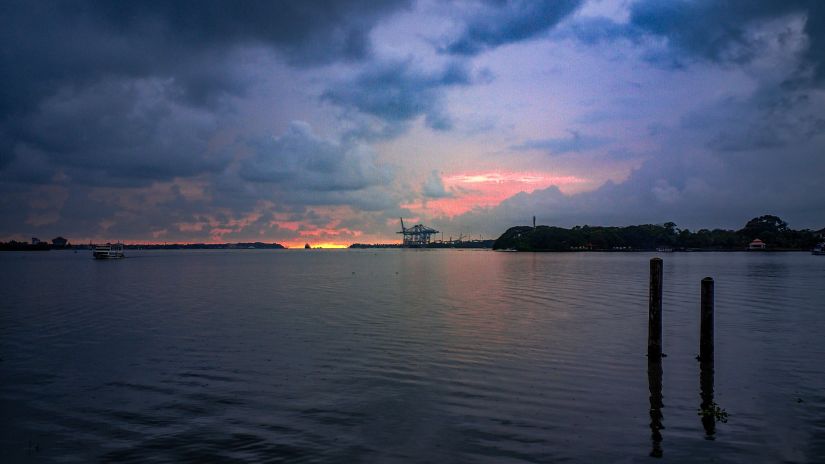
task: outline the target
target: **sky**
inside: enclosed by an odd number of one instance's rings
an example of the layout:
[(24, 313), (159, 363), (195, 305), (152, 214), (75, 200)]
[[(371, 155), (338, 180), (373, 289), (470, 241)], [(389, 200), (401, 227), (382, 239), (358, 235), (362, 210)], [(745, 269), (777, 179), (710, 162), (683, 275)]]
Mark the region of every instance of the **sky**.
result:
[(679, 228), (741, 228), (751, 217), (775, 213), (796, 229), (825, 227), (825, 3), (817, 0), (683, 0), (429, 1), (425, 0), (245, 1), (9, 1), (0, 2), (0, 240), (63, 237), (74, 243), (113, 240), (145, 243), (258, 241), (323, 246), (399, 241), (400, 219), (435, 227), (447, 237), (495, 238), (511, 226), (537, 223), (562, 227), (675, 222)]

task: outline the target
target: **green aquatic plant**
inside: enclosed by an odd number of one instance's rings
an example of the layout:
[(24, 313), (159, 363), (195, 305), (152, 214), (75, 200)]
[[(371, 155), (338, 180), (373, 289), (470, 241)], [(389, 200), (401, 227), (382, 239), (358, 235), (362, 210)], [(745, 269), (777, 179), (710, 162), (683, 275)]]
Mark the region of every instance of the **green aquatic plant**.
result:
[(728, 414), (725, 409), (719, 407), (715, 402), (711, 402), (709, 405), (702, 407), (698, 409), (698, 415), (704, 418), (713, 418), (715, 422), (727, 423), (728, 419)]

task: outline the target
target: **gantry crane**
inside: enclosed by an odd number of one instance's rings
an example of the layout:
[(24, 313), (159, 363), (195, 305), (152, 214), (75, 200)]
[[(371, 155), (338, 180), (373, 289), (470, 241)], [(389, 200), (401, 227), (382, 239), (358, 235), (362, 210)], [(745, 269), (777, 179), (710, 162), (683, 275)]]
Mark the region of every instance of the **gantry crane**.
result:
[(401, 218), (401, 231), (396, 233), (403, 234), (403, 247), (421, 247), (430, 244), (432, 235), (440, 233), (436, 230), (421, 224), (418, 224), (407, 229), (404, 225), (403, 218)]

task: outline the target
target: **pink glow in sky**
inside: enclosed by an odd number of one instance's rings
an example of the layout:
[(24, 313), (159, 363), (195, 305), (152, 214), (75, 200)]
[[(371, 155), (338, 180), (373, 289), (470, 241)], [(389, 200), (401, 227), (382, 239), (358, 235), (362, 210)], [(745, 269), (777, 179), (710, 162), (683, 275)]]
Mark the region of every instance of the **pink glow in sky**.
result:
[(451, 196), (443, 198), (430, 199), (418, 204), (404, 205), (408, 208), (428, 213), (433, 216), (443, 216), (452, 217), (477, 208), (487, 208), (496, 206), (506, 199), (521, 192), (528, 193), (555, 185), (563, 192), (575, 190), (577, 186), (588, 183), (588, 179), (570, 175), (554, 175), (549, 173), (533, 172), (495, 171), (493, 172), (470, 172), (447, 175), (442, 178), (445, 189)]

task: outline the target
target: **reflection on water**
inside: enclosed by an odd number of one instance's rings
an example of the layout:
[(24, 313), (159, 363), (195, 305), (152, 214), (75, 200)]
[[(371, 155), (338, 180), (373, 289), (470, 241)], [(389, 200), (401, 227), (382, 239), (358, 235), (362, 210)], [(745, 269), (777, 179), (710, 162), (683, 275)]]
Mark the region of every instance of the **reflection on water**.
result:
[(650, 456), (659, 458), (663, 456), (662, 441), (663, 440), (661, 430), (664, 429), (662, 408), (664, 408), (662, 390), (662, 379), (663, 375), (662, 362), (662, 358), (658, 356), (648, 357), (648, 379), (650, 398), (649, 396), (650, 406), (649, 410), (650, 418), (650, 424), (652, 447)]
[(699, 408), (699, 413), (707, 438), (711, 440), (714, 439), (717, 416), (715, 413), (718, 407), (714, 401), (714, 396), (713, 392), (714, 386), (714, 367), (712, 359), (711, 361), (700, 361), (700, 394), (701, 402)]
[(728, 415), (727, 411), (719, 406), (714, 400), (714, 363), (713, 358), (706, 360), (700, 360), (700, 394), (701, 402), (698, 410), (705, 433), (705, 438), (709, 440), (714, 440), (716, 432), (716, 422), (728, 423)]
[[(672, 253), (665, 260), (663, 321), (667, 369), (659, 362), (646, 363), (649, 255), (641, 253), (532, 254), (458, 250), (332, 250), (304, 251), (210, 250), (204, 251), (135, 251), (125, 260), (98, 262), (81, 253), (0, 254), (0, 462), (432, 462), (469, 463), (650, 462), (650, 455), (675, 462), (825, 462), (825, 373), (820, 366), (824, 355), (825, 258), (793, 253)], [(697, 422), (696, 361), (699, 327), (697, 282), (709, 274), (716, 280), (716, 357), (714, 366), (700, 366), (700, 411), (714, 411)], [(736, 419), (725, 424), (717, 400)], [(667, 431), (663, 426), (663, 397), (667, 397)]]

